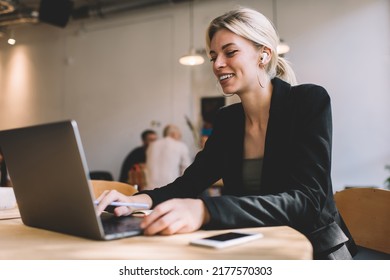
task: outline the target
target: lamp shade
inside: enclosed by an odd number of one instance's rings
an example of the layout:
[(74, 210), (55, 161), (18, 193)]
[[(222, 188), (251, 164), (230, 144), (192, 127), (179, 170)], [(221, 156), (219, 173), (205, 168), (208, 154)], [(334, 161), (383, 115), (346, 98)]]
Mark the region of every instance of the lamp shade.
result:
[(204, 63), (204, 59), (201, 55), (197, 53), (195, 49), (192, 48), (189, 53), (181, 57), (180, 57), (179, 61), (182, 65), (186, 65), (190, 66), (203, 64)]
[(277, 45), (277, 52), (280, 56), (281, 55), (288, 53), (290, 49), (289, 45), (288, 45), (282, 41)]
[(14, 38), (9, 38), (8, 40), (8, 44), (11, 45), (15, 45), (16, 41)]
[(8, 41), (7, 41), (9, 45), (15, 45), (16, 43), (15, 35), (14, 34), (14, 30), (10, 30), (10, 32), (9, 36)]

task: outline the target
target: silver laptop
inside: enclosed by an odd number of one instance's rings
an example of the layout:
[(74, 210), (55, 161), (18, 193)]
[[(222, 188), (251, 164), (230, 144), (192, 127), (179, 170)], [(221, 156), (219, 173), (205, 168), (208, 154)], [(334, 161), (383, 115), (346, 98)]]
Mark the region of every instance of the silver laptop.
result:
[(0, 131), (0, 147), (2, 148), (14, 189), (22, 220), (25, 225), (98, 240), (108, 240), (138, 235), (142, 232), (139, 226), (141, 218), (133, 217), (117, 217), (104, 211), (102, 216), (97, 216), (92, 189), (88, 175), (89, 174), (80, 136), (76, 121), (64, 121), (60, 122)]

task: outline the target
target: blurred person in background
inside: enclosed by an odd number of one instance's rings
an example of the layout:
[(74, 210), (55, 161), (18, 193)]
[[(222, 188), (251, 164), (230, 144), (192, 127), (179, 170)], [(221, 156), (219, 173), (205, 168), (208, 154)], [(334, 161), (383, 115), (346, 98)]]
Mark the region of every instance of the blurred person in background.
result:
[(185, 143), (181, 141), (182, 135), (180, 130), (177, 126), (170, 124), (165, 127), (163, 133), (163, 138), (155, 141), (148, 148), (146, 152), (146, 167), (147, 187), (144, 189), (153, 189), (156, 187), (160, 187), (172, 182), (178, 177), (182, 175), (185, 169), (189, 166), (191, 162), (188, 148)]
[(0, 186), (4, 187), (8, 187), (12, 186), (10, 178), (8, 174), (8, 172), (3, 154), (0, 146)]
[(145, 164), (146, 160), (146, 150), (151, 143), (158, 139), (157, 133), (153, 130), (144, 130), (141, 135), (142, 145), (134, 149), (128, 154), (124, 160), (122, 165), (120, 174), (119, 179), (120, 182), (129, 183), (129, 172), (134, 165), (137, 164)]

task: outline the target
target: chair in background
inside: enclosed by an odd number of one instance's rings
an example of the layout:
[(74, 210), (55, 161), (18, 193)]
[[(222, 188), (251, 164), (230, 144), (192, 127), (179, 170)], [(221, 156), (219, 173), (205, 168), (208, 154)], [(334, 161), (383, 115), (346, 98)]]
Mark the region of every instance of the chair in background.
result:
[(91, 180), (100, 180), (113, 181), (113, 177), (111, 173), (107, 171), (91, 171), (89, 174)]
[(354, 259), (390, 259), (390, 190), (370, 188), (350, 188), (335, 193), (334, 198), (337, 206), (355, 242), (358, 246), (358, 252)]
[(91, 180), (92, 185), (95, 198), (97, 198), (106, 190), (115, 190), (125, 195), (130, 196), (137, 192), (137, 190), (132, 186), (128, 184), (120, 182), (115, 181), (95, 180)]

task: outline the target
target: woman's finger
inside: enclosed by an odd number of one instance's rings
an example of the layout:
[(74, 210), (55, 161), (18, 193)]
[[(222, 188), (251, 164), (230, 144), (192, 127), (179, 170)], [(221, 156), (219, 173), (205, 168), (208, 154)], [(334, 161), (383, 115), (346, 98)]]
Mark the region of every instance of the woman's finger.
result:
[(104, 190), (100, 196), (95, 200), (97, 203), (101, 203), (99, 202), (108, 194), (109, 190)]
[[(121, 201), (125, 202), (127, 197), (115, 190), (110, 190), (112, 191), (108, 191), (104, 196), (103, 195), (104, 193), (101, 195), (103, 196), (100, 200), (99, 200), (97, 208), (99, 216), (108, 206), (109, 206), (111, 202), (116, 201)], [(100, 195), (99, 199), (101, 197)]]
[(141, 227), (145, 229), (160, 219), (161, 217), (165, 215), (173, 209), (174, 205), (172, 205), (172, 201), (170, 200), (160, 204), (156, 207), (153, 209), (152, 213), (145, 217), (142, 223), (141, 222)]
[(160, 230), (159, 234), (164, 235), (172, 235), (177, 233), (181, 233), (184, 228), (185, 230), (186, 226), (185, 221), (182, 219), (178, 219), (167, 227), (161, 231)]
[(134, 209), (130, 208), (132, 207), (123, 206), (119, 206), (114, 209), (114, 214), (117, 216), (126, 216), (132, 214), (132, 213)]

